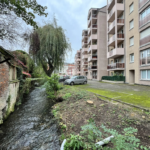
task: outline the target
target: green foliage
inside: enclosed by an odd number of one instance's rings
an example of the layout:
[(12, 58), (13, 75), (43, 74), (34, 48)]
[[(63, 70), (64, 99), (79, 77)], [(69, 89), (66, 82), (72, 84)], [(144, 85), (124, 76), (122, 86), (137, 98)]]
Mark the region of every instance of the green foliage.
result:
[(54, 74), (50, 77), (47, 76), (47, 80), (48, 80), (46, 84), (46, 89), (48, 97), (48, 98), (53, 99), (57, 98), (58, 92), (61, 88), (61, 85), (59, 83), (59, 76), (56, 74)]
[(140, 146), (141, 149), (148, 150), (147, 148), (141, 145), (140, 144), (140, 140), (135, 137), (136, 132), (137, 134), (137, 129), (131, 128), (133, 127), (126, 128), (124, 129), (123, 134), (119, 134), (116, 130), (108, 129), (104, 126), (101, 126), (102, 128), (105, 132), (105, 133), (109, 133), (115, 137), (112, 141), (113, 144), (115, 148), (112, 148), (112, 150), (138, 150)]
[(72, 96), (71, 93), (66, 93), (62, 98), (66, 100), (67, 100)]
[(83, 138), (81, 136), (77, 135), (75, 135), (71, 134), (70, 137), (65, 145), (64, 149), (67, 150), (80, 150), (83, 146), (84, 148)]
[(17, 16), (21, 18), (29, 25), (34, 26), (32, 27), (37, 28), (37, 23), (33, 20), (35, 19), (35, 15), (33, 14), (37, 14), (41, 16), (43, 15), (47, 16), (47, 12), (46, 14), (45, 11), (47, 8), (48, 7), (44, 7), (38, 4), (36, 0), (29, 0), (31, 1), (27, 0), (1, 0), (1, 12), (2, 14), (6, 14), (6, 10), (9, 11), (13, 11)]
[[(102, 125), (101, 128), (104, 131), (103, 136), (104, 137), (108, 137), (109, 135), (113, 135), (114, 137), (111, 142), (113, 145), (113, 147), (107, 147), (109, 146), (101, 147), (95, 144), (96, 143), (102, 140), (102, 134), (99, 129), (96, 125), (94, 121), (91, 119), (90, 119), (88, 124), (81, 127), (82, 131), (80, 132), (80, 136), (76, 135), (71, 135), (71, 138), (67, 139), (67, 141), (65, 145), (65, 150), (70, 150), (74, 148), (75, 145), (76, 149), (74, 150), (80, 150), (81, 148), (87, 150), (87, 149), (98, 150), (136, 150), (142, 149), (143, 150), (148, 150), (148, 149), (140, 144), (140, 140), (135, 137), (136, 132), (137, 134), (137, 129), (131, 128), (133, 127), (125, 128), (122, 133), (123, 134), (119, 134), (116, 130), (111, 129), (107, 129), (106, 127)], [(78, 146), (78, 147), (76, 146), (77, 144)]]
[[(51, 75), (54, 70), (59, 70), (64, 64), (65, 57), (69, 49), (70, 50), (71, 50), (71, 46), (68, 40), (62, 27), (58, 26), (55, 16), (52, 23), (47, 23), (45, 26), (41, 27), (34, 31), (35, 32), (31, 34), (30, 47), (30, 54), (33, 56), (34, 60), (38, 65), (41, 64), (45, 72), (48, 76), (52, 76)], [(38, 43), (40, 44), (37, 44)]]

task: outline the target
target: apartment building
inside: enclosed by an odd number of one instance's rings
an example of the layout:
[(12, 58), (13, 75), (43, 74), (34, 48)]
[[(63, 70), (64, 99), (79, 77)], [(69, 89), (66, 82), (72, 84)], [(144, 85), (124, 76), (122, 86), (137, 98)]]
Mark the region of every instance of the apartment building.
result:
[(108, 45), (107, 52), (107, 56), (109, 64), (107, 69), (109, 73), (109, 75), (113, 75), (115, 73), (119, 74), (123, 74), (126, 78), (126, 83), (133, 83), (146, 85), (150, 85), (150, 1), (148, 0), (108, 0), (107, 3), (108, 3), (107, 8), (107, 19), (108, 35), (107, 33), (108, 40), (107, 47)]
[(82, 75), (89, 77), (88, 76), (88, 30), (83, 30), (82, 33), (82, 44), (81, 59), (81, 64), (82, 68), (81, 69)]
[(107, 17), (106, 10), (106, 5), (105, 7), (99, 8), (91, 8), (88, 13), (88, 19), (87, 17), (88, 27), (88, 79), (90, 79), (101, 80), (102, 76), (106, 76), (107, 74), (107, 66), (106, 45), (107, 44), (106, 41), (107, 34), (106, 33), (107, 28), (106, 25), (106, 15)]
[(125, 22), (124, 20), (125, 16), (125, 12), (124, 1), (122, 0), (108, 0), (107, 3), (108, 3), (107, 8), (107, 40), (108, 38), (107, 47), (107, 52), (108, 64), (107, 69), (109, 76), (111, 76), (115, 74), (121, 74), (125, 75), (125, 34), (124, 36), (125, 30)]
[(75, 75), (81, 75), (82, 72), (81, 67), (81, 51), (83, 50), (79, 49), (81, 50), (78, 50), (75, 56)]

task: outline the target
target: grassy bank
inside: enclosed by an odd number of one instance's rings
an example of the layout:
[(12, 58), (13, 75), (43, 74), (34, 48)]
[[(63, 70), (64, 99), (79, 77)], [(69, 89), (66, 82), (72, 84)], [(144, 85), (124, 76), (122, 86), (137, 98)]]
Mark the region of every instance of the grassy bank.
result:
[[(141, 140), (142, 144), (146, 146), (150, 146), (150, 114), (146, 112), (142, 112), (134, 110), (131, 107), (123, 105), (109, 101), (105, 101), (95, 96), (96, 95), (83, 89), (78, 88), (75, 86), (66, 86), (59, 92), (59, 97), (63, 97), (64, 101), (53, 106), (53, 111), (52, 111), (54, 115), (59, 121), (60, 126), (61, 130), (61, 141), (66, 138), (71, 134), (79, 134), (81, 130), (81, 126), (87, 124), (89, 119), (92, 118), (95, 122), (97, 127), (99, 127), (104, 124), (107, 128), (116, 130), (120, 133), (122, 133), (123, 129), (128, 127), (132, 127), (139, 130), (135, 136), (139, 138)], [(87, 101), (89, 100), (93, 102), (93, 104), (88, 104)]]
[(123, 92), (117, 91), (113, 91), (101, 89), (92, 88), (88, 85), (76, 85), (76, 87), (80, 88), (93, 93), (102, 95), (103, 96), (107, 96), (105, 97), (112, 98), (118, 100), (120, 100), (124, 102), (129, 103), (150, 109), (150, 97), (149, 92), (143, 92), (129, 91), (127, 90)]

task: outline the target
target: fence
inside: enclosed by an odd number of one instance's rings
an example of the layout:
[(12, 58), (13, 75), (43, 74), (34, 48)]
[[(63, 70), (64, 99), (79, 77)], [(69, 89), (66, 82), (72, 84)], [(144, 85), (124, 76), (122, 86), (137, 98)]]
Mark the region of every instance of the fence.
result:
[(116, 81), (124, 81), (125, 83), (125, 76), (102, 76), (102, 80)]

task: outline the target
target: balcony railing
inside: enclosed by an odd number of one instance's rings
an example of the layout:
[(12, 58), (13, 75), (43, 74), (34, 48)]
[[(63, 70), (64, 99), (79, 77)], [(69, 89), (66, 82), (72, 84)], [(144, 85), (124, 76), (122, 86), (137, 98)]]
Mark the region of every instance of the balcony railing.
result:
[(117, 19), (117, 23), (120, 23), (124, 24), (124, 19)]
[(149, 14), (141, 20), (139, 21), (139, 25), (140, 27), (144, 25), (145, 24), (150, 21), (150, 14)]
[(97, 17), (97, 14), (92, 14), (92, 17)]
[(115, 34), (110, 38), (108, 40), (108, 44), (113, 43), (111, 42), (115, 41)]
[(88, 62), (84, 62), (84, 65), (88, 65)]
[(93, 24), (92, 27), (93, 28), (97, 28), (97, 24)]
[(142, 58), (141, 57), (140, 62), (141, 67), (142, 65), (146, 65), (150, 64), (150, 57), (144, 57), (146, 58)]
[(107, 69), (118, 69), (125, 68), (125, 64), (123, 63), (112, 63), (114, 64), (109, 64), (107, 67)]
[(140, 8), (146, 4), (149, 0), (139, 0), (139, 8)]
[(117, 38), (124, 38), (124, 34), (117, 34)]
[(115, 25), (115, 20), (109, 25), (108, 30), (109, 32)]
[(140, 46), (144, 45), (150, 42), (150, 35), (148, 36), (147, 36), (144, 38), (140, 40)]
[(88, 69), (84, 69), (85, 72), (88, 72)]
[(92, 67), (91, 65), (91, 69), (97, 69), (97, 65), (93, 65)]

